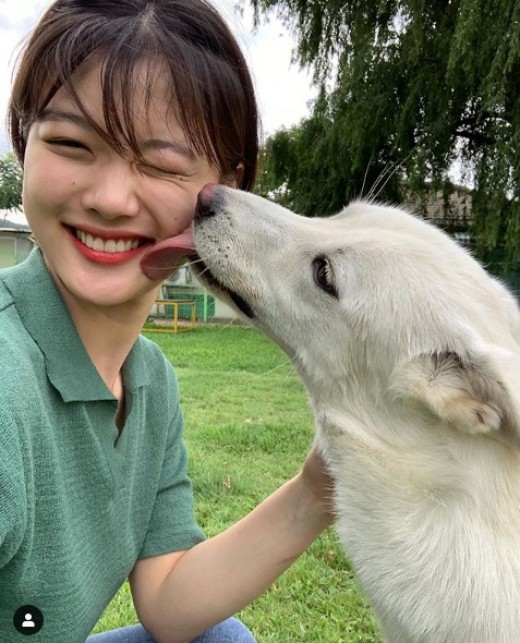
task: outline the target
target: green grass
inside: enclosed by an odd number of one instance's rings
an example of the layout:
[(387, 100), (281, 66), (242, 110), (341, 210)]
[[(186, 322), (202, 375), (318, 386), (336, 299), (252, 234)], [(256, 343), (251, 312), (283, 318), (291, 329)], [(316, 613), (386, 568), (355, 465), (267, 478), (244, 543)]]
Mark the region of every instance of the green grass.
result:
[[(179, 335), (150, 335), (174, 366), (179, 380), (186, 427), (186, 441), (190, 456), (190, 472), (193, 480), (198, 521), (208, 536), (218, 533), (238, 520), (284, 482), (298, 471), (312, 443), (312, 420), (305, 392), (285, 355), (264, 336), (251, 328), (207, 326)], [(238, 615), (252, 630), (260, 643), (380, 643), (377, 627), (353, 577), (348, 561), (338, 545), (334, 530), (330, 529), (317, 539), (310, 549), (257, 600)], [(127, 583), (108, 607), (96, 628), (96, 633), (137, 622)]]

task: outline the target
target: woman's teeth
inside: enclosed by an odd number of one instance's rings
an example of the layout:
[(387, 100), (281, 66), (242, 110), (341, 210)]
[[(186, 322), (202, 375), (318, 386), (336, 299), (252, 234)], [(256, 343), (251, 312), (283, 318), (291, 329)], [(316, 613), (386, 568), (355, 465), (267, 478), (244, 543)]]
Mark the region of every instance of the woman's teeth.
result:
[(105, 240), (94, 236), (83, 231), (76, 229), (74, 231), (77, 238), (85, 245), (95, 251), (110, 253), (123, 253), (135, 249), (140, 245), (140, 241), (136, 239)]

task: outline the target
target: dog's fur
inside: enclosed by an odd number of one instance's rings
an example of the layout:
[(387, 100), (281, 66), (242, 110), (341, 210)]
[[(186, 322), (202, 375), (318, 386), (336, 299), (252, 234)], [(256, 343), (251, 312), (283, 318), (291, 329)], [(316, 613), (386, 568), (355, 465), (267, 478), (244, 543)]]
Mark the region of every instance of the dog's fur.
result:
[(317, 440), (330, 466), (336, 485), (337, 526), (341, 538), (388, 643), (514, 643), (520, 640), (520, 313), (511, 294), (448, 236), (431, 225), (399, 209), (357, 202), (330, 219), (306, 219), (264, 199), (219, 186), (206, 196), (195, 220), (196, 249), (208, 270), (202, 278), (235, 304), (288, 353), (307, 387), (316, 421)]

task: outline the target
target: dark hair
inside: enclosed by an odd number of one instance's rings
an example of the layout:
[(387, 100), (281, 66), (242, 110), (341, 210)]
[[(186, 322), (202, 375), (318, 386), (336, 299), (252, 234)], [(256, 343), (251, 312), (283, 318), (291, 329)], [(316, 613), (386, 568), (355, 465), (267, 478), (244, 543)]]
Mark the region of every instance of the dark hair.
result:
[[(133, 125), (132, 88), (133, 71), (138, 63), (147, 60), (164, 62), (170, 74), (172, 96), (179, 120), (196, 153), (206, 156), (226, 176), (233, 175), (239, 163), (244, 165), (243, 175), (237, 176), (240, 188), (250, 190), (254, 186), (258, 151), (258, 115), (253, 84), (246, 62), (234, 37), (217, 11), (204, 0), (57, 0), (44, 14), (30, 37), (20, 60), (15, 78), (8, 111), (9, 127), (13, 149), (23, 165), (28, 129), (38, 118), (58, 89), (65, 87), (92, 126), (111, 146), (120, 151), (127, 147), (140, 156)], [(103, 109), (106, 127), (104, 131), (90, 118), (74, 92), (71, 77), (82, 64), (99, 57), (102, 65)], [(146, 94), (148, 101), (154, 88), (154, 75), (148, 72)], [(122, 104), (122, 114), (117, 113), (116, 104)]]

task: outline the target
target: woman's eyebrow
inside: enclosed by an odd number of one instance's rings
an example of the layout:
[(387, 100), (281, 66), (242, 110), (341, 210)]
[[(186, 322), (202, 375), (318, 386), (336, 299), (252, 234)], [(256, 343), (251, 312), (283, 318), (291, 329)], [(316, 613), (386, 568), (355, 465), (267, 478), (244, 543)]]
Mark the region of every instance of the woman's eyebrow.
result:
[(183, 142), (175, 140), (150, 139), (144, 142), (139, 145), (141, 152), (152, 151), (158, 151), (163, 150), (172, 151), (185, 157), (192, 161), (196, 160), (197, 157), (193, 150), (183, 143)]
[(45, 109), (38, 118), (39, 121), (59, 121), (68, 122), (87, 130), (92, 131), (93, 127), (83, 115), (68, 111), (60, 110)]
[[(139, 144), (139, 148), (142, 153), (149, 151), (159, 151), (163, 150), (172, 151), (185, 157), (190, 161), (194, 161), (198, 158), (194, 151), (183, 142), (173, 139), (169, 140), (157, 139), (149, 139)], [(90, 132), (94, 129), (88, 120), (81, 114), (64, 110), (45, 109), (39, 117), (39, 121), (55, 121), (68, 122), (80, 127)]]

